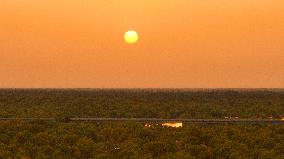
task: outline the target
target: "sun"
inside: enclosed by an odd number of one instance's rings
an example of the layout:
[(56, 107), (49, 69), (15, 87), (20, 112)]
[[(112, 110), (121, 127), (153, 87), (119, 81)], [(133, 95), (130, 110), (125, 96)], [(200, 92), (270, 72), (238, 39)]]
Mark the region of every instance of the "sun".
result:
[(133, 44), (137, 42), (139, 38), (138, 33), (135, 31), (127, 31), (124, 36), (125, 41), (130, 44)]

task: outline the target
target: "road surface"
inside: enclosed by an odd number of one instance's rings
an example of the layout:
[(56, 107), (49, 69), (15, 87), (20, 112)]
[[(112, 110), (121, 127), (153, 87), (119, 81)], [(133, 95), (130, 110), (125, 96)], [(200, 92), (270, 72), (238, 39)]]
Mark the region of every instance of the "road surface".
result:
[(186, 123), (207, 124), (284, 124), (284, 120), (268, 119), (171, 119), (151, 118), (0, 118), (0, 121), (18, 120), (29, 121), (66, 121), (87, 122), (107, 122), (124, 121), (145, 122), (162, 123), (169, 122), (174, 123), (179, 122)]

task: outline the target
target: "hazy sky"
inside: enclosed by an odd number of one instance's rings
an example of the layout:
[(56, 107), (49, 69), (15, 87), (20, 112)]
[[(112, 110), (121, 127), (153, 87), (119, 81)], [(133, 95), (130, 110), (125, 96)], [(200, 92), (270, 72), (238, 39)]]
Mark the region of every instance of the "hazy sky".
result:
[[(0, 0), (0, 87), (137, 87), (232, 87), (284, 87), (284, 0), (279, 0)], [(139, 42), (134, 45), (126, 44), (123, 39), (124, 33), (129, 30), (136, 30), (140, 36)]]

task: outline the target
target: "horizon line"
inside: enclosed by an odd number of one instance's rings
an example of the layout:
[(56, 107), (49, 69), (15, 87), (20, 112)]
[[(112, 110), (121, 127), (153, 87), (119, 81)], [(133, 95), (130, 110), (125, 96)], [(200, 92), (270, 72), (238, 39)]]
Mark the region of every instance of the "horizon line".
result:
[(276, 89), (284, 89), (284, 87), (0, 87), (0, 91), (2, 89), (145, 89), (143, 90), (148, 89), (183, 89), (200, 90), (211, 90), (215, 89), (224, 90), (224, 89), (231, 90), (246, 90), (259, 89), (263, 90)]

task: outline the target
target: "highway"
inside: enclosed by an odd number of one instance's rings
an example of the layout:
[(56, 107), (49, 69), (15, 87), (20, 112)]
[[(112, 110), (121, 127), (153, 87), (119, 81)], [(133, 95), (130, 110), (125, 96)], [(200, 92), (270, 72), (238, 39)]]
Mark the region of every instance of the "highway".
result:
[(79, 122), (121, 122), (131, 121), (136, 122), (140, 122), (149, 123), (147, 122), (154, 123), (175, 123), (180, 122), (184, 123), (203, 124), (284, 124), (284, 120), (270, 119), (171, 119), (151, 118), (0, 118), (0, 121), (10, 121), (14, 120), (21, 121), (59, 121), (66, 122), (70, 121)]

